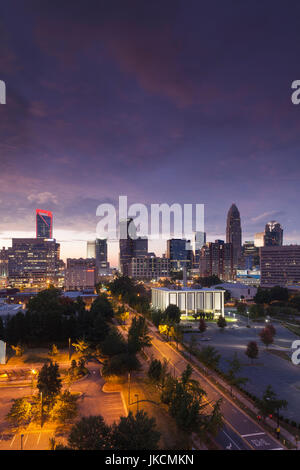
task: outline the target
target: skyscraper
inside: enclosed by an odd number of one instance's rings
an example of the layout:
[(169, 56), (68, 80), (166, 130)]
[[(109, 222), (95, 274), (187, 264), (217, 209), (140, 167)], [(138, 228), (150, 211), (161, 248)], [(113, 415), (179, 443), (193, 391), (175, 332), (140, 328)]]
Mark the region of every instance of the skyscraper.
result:
[(242, 239), (242, 235), (240, 215), (239, 211), (236, 205), (233, 203), (229, 210), (227, 215), (226, 238), (226, 243), (232, 243), (233, 255), (233, 266), (235, 270), (238, 266), (238, 264), (241, 253)]
[(166, 255), (169, 260), (170, 258), (170, 265), (171, 269), (175, 270), (179, 270), (185, 267), (189, 270), (192, 266), (193, 258), (193, 253), (192, 248), (190, 244), (190, 240), (180, 239), (171, 239), (167, 241), (167, 253)]
[(128, 218), (127, 220), (122, 220), (119, 227), (120, 233), (119, 248), (120, 246), (120, 269), (123, 275), (130, 275), (129, 271), (130, 265), (132, 258), (137, 257), (146, 257), (148, 254), (148, 239), (145, 237), (137, 237), (136, 232), (136, 228), (132, 218)]
[(233, 248), (232, 243), (226, 243), (222, 240), (215, 240), (215, 243), (207, 242), (202, 248), (200, 252), (200, 258), (199, 262), (200, 274), (202, 276), (210, 276), (214, 275), (218, 276), (221, 280), (233, 280)]
[(39, 238), (52, 239), (53, 227), (53, 217), (52, 212), (38, 209), (36, 209), (36, 238)]
[(264, 239), (264, 246), (282, 246), (283, 242), (283, 230), (280, 224), (276, 221), (271, 221), (266, 224), (265, 228)]

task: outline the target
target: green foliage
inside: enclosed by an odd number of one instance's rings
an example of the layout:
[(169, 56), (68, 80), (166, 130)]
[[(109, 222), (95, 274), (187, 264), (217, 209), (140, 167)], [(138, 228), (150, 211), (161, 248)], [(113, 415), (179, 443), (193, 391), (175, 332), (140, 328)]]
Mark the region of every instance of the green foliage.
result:
[(245, 353), (251, 360), (256, 359), (258, 356), (259, 350), (256, 342), (254, 341), (250, 341), (247, 346)]
[(126, 276), (119, 276), (114, 279), (108, 286), (109, 289), (113, 296), (117, 297), (125, 303), (129, 305), (133, 308), (142, 313), (146, 313), (150, 310), (149, 296), (143, 286), (139, 285), (132, 279)]
[(127, 347), (126, 342), (123, 337), (121, 333), (115, 328), (111, 328), (108, 334), (104, 340), (100, 343), (99, 347), (100, 351), (103, 356), (109, 356), (109, 357), (126, 352), (127, 351)]
[(222, 315), (220, 315), (217, 321), (217, 325), (221, 330), (222, 332), (226, 326), (227, 328), (227, 323), (225, 319)]
[(65, 344), (69, 338), (76, 338), (83, 337), (94, 345), (103, 340), (109, 329), (109, 323), (113, 314), (112, 305), (105, 294), (101, 294), (93, 303), (90, 311), (85, 309), (85, 304), (80, 296), (75, 301), (61, 295), (61, 291), (52, 287), (40, 292), (28, 302), (26, 313), (19, 312), (7, 320), (3, 333), (6, 339), (9, 344), (15, 344), (19, 343), (35, 346), (42, 346), (52, 344)]
[(286, 400), (282, 400), (278, 399), (276, 394), (273, 390), (271, 386), (272, 385), (268, 385), (263, 395), (261, 400), (258, 402), (258, 406), (261, 414), (265, 417), (269, 415), (274, 414), (283, 408), (286, 408), (288, 404)]
[(17, 399), (13, 399), (13, 403), (8, 414), (7, 413), (6, 419), (15, 426), (25, 426), (29, 424), (31, 417), (31, 405), (27, 400), (25, 397)]
[(146, 321), (145, 317), (140, 316), (132, 318), (132, 322), (128, 332), (128, 351), (134, 354), (142, 350), (146, 347), (151, 347), (151, 339), (147, 332), (149, 332)]
[(161, 310), (152, 310), (151, 313), (151, 320), (154, 325), (158, 328), (158, 327), (162, 321), (163, 317)]
[(111, 429), (104, 421), (103, 417), (99, 415), (100, 416), (94, 416), (84, 417), (80, 419), (77, 423), (73, 425), (68, 439), (68, 443), (71, 449), (80, 450), (111, 450)]
[(225, 373), (226, 378), (229, 383), (231, 387), (231, 393), (232, 391), (232, 387), (234, 386), (238, 386), (246, 383), (248, 380), (247, 378), (239, 377), (236, 375), (240, 372), (241, 368), (241, 364), (238, 358), (238, 356), (236, 352), (235, 352), (232, 359), (231, 360), (227, 360), (228, 365), (229, 363), (229, 368), (226, 374)]
[(164, 317), (164, 322), (167, 321), (173, 323), (179, 323), (180, 321), (181, 313), (179, 307), (175, 305), (171, 304), (165, 309), (163, 317)]
[(197, 358), (207, 366), (213, 369), (215, 369), (218, 367), (221, 356), (214, 347), (210, 346), (206, 346), (201, 348), (201, 350), (197, 352)]
[(77, 405), (78, 396), (72, 394), (67, 390), (66, 390), (57, 397), (54, 405), (50, 413), (50, 419), (53, 421), (57, 421), (61, 423), (65, 423), (72, 420), (76, 417), (78, 412)]
[(40, 393), (42, 393), (43, 399), (46, 403), (53, 402), (53, 399), (59, 394), (62, 387), (62, 384), (59, 372), (59, 367), (57, 363), (50, 362), (49, 364), (44, 364), (38, 376), (37, 387)]
[(92, 304), (91, 309), (91, 315), (92, 313), (95, 317), (99, 315), (104, 318), (102, 319), (108, 320), (112, 319), (112, 318), (114, 314), (112, 306), (109, 300), (108, 299), (106, 294), (100, 294), (94, 301)]
[(72, 345), (75, 349), (78, 354), (83, 357), (88, 357), (90, 354), (90, 343), (83, 338), (78, 340), (74, 343), (72, 343)]
[(54, 357), (58, 355), (59, 351), (56, 345), (54, 343), (49, 349), (48, 355), (51, 357)]
[(162, 364), (160, 360), (156, 359), (152, 359), (148, 370), (148, 376), (150, 379), (151, 380), (156, 383), (159, 383), (161, 379), (162, 369)]
[(154, 418), (148, 417), (147, 413), (142, 410), (137, 412), (135, 416), (130, 410), (128, 417), (121, 417), (119, 423), (112, 426), (112, 445), (114, 449), (123, 450), (154, 450), (158, 449), (158, 443), (160, 438), (160, 434), (156, 428), (156, 422)]
[(20, 344), (18, 344), (15, 346), (12, 345), (11, 348), (14, 350), (17, 357), (21, 357), (22, 356), (24, 352), (24, 347)]
[(135, 354), (126, 353), (123, 353), (113, 356), (108, 360), (104, 361), (102, 372), (103, 376), (119, 375), (123, 375), (134, 370), (138, 370), (140, 368), (140, 364)]

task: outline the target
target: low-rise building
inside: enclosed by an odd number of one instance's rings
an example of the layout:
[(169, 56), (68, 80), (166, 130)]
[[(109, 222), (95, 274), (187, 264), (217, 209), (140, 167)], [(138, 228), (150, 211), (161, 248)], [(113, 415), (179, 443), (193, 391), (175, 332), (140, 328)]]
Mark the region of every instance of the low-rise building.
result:
[(226, 291), (216, 288), (204, 288), (200, 289), (184, 288), (178, 290), (166, 288), (155, 288), (150, 289), (152, 290), (152, 307), (164, 311), (170, 304), (177, 305), (181, 311), (187, 315), (190, 314), (203, 312), (208, 313), (212, 313), (216, 316), (224, 315), (224, 292)]

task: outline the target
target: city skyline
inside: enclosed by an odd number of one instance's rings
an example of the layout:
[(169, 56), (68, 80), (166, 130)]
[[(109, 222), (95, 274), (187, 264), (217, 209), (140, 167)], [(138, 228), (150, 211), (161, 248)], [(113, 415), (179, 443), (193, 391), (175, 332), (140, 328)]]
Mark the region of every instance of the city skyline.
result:
[[(118, 14), (113, 6), (92, 1), (88, 11), (82, 3), (72, 5), (72, 16), (67, 6), (52, 2), (44, 2), (43, 6), (32, 0), (23, 5), (13, 0), (2, 8), (3, 38), (0, 49), (1, 73), (7, 89), (6, 104), (0, 106), (0, 117), (5, 124), (1, 129), (0, 244), (6, 247), (11, 236), (33, 236), (32, 211), (40, 206), (55, 213), (55, 237), (62, 242), (62, 257), (84, 255), (84, 241), (93, 238), (97, 221), (96, 207), (103, 202), (116, 203), (119, 194), (127, 194), (130, 203), (203, 203), (205, 207), (205, 227), (209, 241), (225, 237), (225, 214), (234, 200), (238, 206), (242, 217), (243, 241), (250, 239), (272, 219), (279, 220), (285, 230), (285, 243), (300, 243), (300, 224), (296, 212), (300, 166), (298, 157), (299, 137), (299, 108), (291, 103), (291, 85), (298, 72), (296, 65), (298, 32), (297, 15), (299, 4), (293, 5), (294, 17), (277, 5), (259, 4), (259, 12), (252, 4), (208, 6), (191, 1), (188, 10), (181, 1), (146, 4), (133, 1), (134, 14), (118, 1)], [(162, 252), (164, 248), (159, 246), (152, 251)], [(115, 249), (111, 247), (112, 257), (116, 258)], [(15, 10), (19, 10), (19, 19), (15, 18)], [(247, 49), (247, 64), (243, 59)]]

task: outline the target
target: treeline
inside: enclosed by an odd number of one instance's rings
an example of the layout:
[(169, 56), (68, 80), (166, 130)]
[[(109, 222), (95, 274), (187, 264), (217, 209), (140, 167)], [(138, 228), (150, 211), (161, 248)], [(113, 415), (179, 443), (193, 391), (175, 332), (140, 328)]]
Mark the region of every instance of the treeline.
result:
[(50, 288), (42, 291), (28, 302), (27, 308), (25, 313), (21, 312), (4, 320), (0, 326), (0, 335), (10, 344), (16, 344), (20, 343), (32, 347), (49, 345), (49, 343), (62, 344), (66, 344), (69, 338), (74, 339), (83, 337), (93, 344), (97, 344), (105, 338), (109, 331), (114, 312), (110, 302), (105, 294), (100, 294), (94, 301), (89, 311), (87, 310), (84, 303), (81, 298), (74, 300), (63, 297), (60, 290), (54, 288)]
[(149, 312), (150, 306), (150, 292), (146, 290), (142, 284), (137, 283), (132, 279), (127, 276), (120, 276), (115, 278), (112, 282), (107, 285), (108, 289), (114, 297), (119, 298), (119, 300), (128, 305), (139, 312), (144, 314)]

